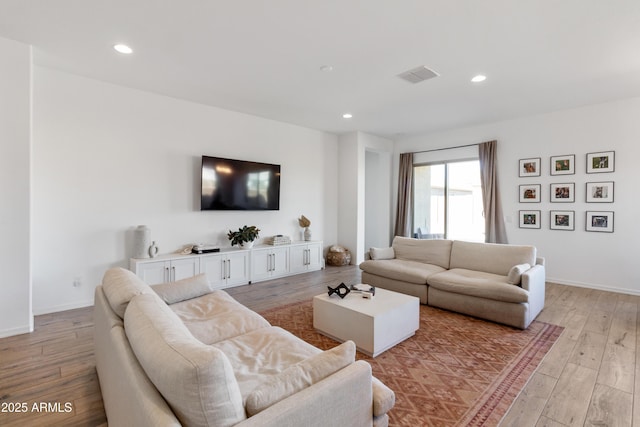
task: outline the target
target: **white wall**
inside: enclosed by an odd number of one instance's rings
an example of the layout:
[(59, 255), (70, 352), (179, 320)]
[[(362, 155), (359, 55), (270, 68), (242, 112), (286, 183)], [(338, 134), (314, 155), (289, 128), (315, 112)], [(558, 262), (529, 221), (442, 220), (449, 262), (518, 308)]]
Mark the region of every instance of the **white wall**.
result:
[(0, 337), (29, 332), (33, 329), (33, 318), (31, 310), (30, 246), (30, 196), (31, 188), (30, 167), (31, 145), (30, 137), (31, 93), (31, 51), (30, 46), (0, 38), (0, 199), (0, 268), (2, 275), (0, 306)]
[[(377, 242), (388, 241), (391, 228), (389, 208), (390, 198), (390, 186), (391, 154), (393, 150), (393, 142), (383, 138), (360, 132), (354, 132), (340, 135), (338, 144), (339, 174), (339, 195), (338, 201), (339, 209), (338, 232), (341, 244), (352, 252), (352, 264), (357, 264), (364, 259), (367, 248), (365, 241), (367, 219), (366, 218), (366, 193), (370, 196), (369, 204), (376, 207), (385, 206), (378, 217), (370, 217), (368, 221), (381, 226), (368, 239)], [(380, 192), (375, 195), (371, 193), (372, 187), (367, 191), (366, 181), (367, 177), (367, 152), (374, 152), (379, 154), (379, 161), (371, 165), (373, 170), (368, 173), (377, 173), (381, 185)]]
[[(33, 267), (34, 311), (39, 314), (92, 304), (94, 290), (106, 269), (113, 266), (127, 267), (132, 251), (132, 229), (139, 224), (147, 224), (162, 253), (173, 252), (190, 243), (205, 242), (227, 245), (226, 231), (246, 224), (259, 226), (262, 237), (285, 233), (298, 241), (301, 233), (296, 219), (303, 214), (310, 219), (313, 238), (332, 244), (337, 238), (337, 165), (337, 137), (332, 134), (134, 90), (76, 76), (43, 67), (34, 67), (33, 213)], [(282, 168), (280, 211), (264, 212), (203, 212), (199, 211), (200, 161), (201, 154), (281, 164)], [(72, 287), (75, 279), (81, 280), (82, 286)]]
[(357, 132), (339, 135), (338, 149), (339, 187), (337, 194), (339, 210), (338, 221), (338, 233), (339, 239), (337, 243), (347, 248), (352, 254), (352, 264), (357, 264), (360, 256), (364, 256), (363, 250), (364, 242), (364, 191), (364, 157), (360, 145)]
[(365, 150), (365, 235), (364, 250), (368, 251), (370, 247), (388, 247), (393, 236), (392, 229), (391, 178), (393, 146), (393, 142), (366, 134), (361, 134), (364, 140)]
[[(505, 215), (510, 222), (506, 223), (509, 242), (516, 244), (533, 244), (547, 261), (547, 280), (561, 283), (640, 294), (640, 271), (637, 267), (637, 246), (640, 239), (640, 227), (637, 220), (640, 204), (637, 188), (640, 180), (637, 164), (640, 157), (640, 98), (625, 100), (445, 132), (408, 138), (397, 141), (394, 165), (398, 162), (398, 153), (482, 142), (493, 139), (498, 139), (498, 173)], [(586, 210), (615, 211), (615, 233), (597, 233), (584, 231)], [(585, 203), (585, 184), (599, 181), (615, 181), (615, 202), (610, 204)], [(615, 172), (604, 174), (586, 174), (586, 153), (615, 150)], [(576, 214), (576, 231), (558, 231), (549, 229), (549, 210), (574, 210)], [(569, 204), (549, 202), (549, 183), (576, 182), (576, 202)], [(550, 156), (576, 154), (576, 174), (567, 176), (549, 176)], [(518, 160), (531, 157), (542, 157), (542, 175), (537, 178), (518, 178)], [(518, 203), (518, 185), (539, 182), (542, 186), (542, 202), (538, 204)], [(520, 229), (517, 222), (519, 210), (542, 210), (542, 229)]]

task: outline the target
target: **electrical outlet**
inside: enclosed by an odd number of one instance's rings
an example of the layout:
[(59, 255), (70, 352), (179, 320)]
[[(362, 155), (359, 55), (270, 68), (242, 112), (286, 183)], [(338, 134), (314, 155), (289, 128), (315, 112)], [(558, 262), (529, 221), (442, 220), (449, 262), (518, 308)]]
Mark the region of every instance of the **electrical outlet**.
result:
[(73, 286), (76, 287), (80, 287), (82, 284), (82, 278), (80, 276), (76, 276), (73, 281)]

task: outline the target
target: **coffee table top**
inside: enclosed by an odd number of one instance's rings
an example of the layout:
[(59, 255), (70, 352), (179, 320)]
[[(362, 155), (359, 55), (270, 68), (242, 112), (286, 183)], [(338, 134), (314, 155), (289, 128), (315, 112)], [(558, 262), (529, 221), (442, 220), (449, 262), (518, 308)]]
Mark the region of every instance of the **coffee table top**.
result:
[(403, 305), (418, 302), (419, 305), (419, 298), (379, 288), (376, 288), (376, 293), (374, 297), (370, 299), (364, 298), (361, 294), (352, 292), (347, 295), (342, 299), (336, 295), (330, 296), (326, 293), (314, 297), (315, 300), (333, 304), (339, 306), (371, 316), (389, 311)]

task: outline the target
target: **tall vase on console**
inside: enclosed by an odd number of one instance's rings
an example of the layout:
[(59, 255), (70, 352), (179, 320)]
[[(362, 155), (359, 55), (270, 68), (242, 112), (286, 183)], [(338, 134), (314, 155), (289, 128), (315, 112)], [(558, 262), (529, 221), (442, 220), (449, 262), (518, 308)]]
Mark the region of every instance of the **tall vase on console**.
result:
[(150, 229), (145, 225), (138, 225), (134, 231), (133, 258), (150, 258), (149, 250), (150, 244), (151, 246)]
[(310, 220), (303, 215), (301, 215), (301, 216), (298, 220), (299, 226), (303, 228), (304, 228), (303, 234), (303, 238), (306, 242), (307, 241), (311, 240), (311, 232), (309, 228), (311, 224)]

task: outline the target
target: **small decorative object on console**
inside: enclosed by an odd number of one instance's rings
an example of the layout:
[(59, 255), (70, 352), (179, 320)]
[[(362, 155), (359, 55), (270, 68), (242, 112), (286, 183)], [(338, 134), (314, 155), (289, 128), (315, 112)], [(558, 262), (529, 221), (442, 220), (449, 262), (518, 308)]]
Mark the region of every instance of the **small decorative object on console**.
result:
[(154, 240), (149, 248), (149, 255), (151, 258), (155, 258), (158, 254), (159, 250), (158, 246), (157, 246), (155, 241)]
[(265, 239), (265, 243), (271, 245), (277, 246), (278, 245), (284, 245), (291, 244), (291, 239), (289, 236), (277, 235)]
[(216, 246), (212, 245), (204, 244), (195, 244), (191, 249), (191, 253), (196, 254), (211, 253), (216, 252), (220, 252), (220, 248)]
[(328, 286), (328, 295), (330, 296), (334, 294), (334, 293), (340, 297), (342, 299), (348, 294), (352, 291), (343, 283), (340, 284), (340, 285), (335, 288), (330, 288), (332, 287)]
[(301, 216), (298, 220), (300, 227), (304, 228), (303, 236), (305, 241), (310, 241), (311, 239), (311, 232), (309, 228), (310, 224), (311, 224), (310, 220), (303, 215), (301, 215)]

